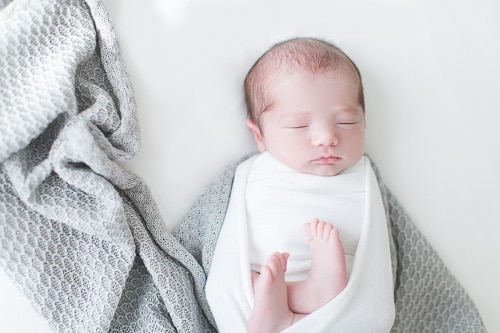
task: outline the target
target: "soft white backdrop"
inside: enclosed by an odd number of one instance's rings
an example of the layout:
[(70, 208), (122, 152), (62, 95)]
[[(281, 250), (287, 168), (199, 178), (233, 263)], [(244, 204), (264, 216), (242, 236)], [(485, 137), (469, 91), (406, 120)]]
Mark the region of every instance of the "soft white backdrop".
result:
[[(363, 75), (367, 108), (367, 151), (378, 165), (385, 181), (400, 200), (412, 218), (474, 300), (490, 333), (500, 332), (500, 169), (500, 3), (495, 0), (458, 1), (432, 0), (308, 0), (103, 0), (113, 20), (136, 94), (142, 137), (142, 153), (128, 165), (150, 185), (168, 227), (173, 228), (202, 189), (225, 164), (256, 150), (244, 125), (244, 111), (241, 87), (244, 75), (259, 55), (275, 42), (295, 36), (322, 37), (337, 44), (356, 62)], [(35, 326), (38, 333), (43, 325), (35, 320), (21, 327), (18, 320), (25, 317), (26, 303), (13, 292), (0, 300), (0, 312), (14, 332), (30, 331)], [(0, 273), (0, 285), (11, 283)]]

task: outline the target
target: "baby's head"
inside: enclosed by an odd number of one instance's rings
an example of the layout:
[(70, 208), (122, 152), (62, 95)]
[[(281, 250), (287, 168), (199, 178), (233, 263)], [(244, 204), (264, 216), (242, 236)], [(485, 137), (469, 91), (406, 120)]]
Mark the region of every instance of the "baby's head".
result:
[(345, 73), (353, 75), (359, 82), (358, 100), (364, 110), (364, 98), (360, 72), (354, 63), (342, 50), (330, 43), (315, 38), (295, 38), (278, 43), (268, 50), (257, 60), (248, 73), (244, 82), (245, 101), (246, 101), (248, 118), (259, 125), (262, 114), (270, 109), (274, 103), (273, 86), (281, 79), (291, 74), (300, 73), (313, 75), (327, 73)]
[(248, 117), (247, 124), (253, 134), (260, 151), (267, 151), (281, 162), (298, 171), (325, 176), (333, 176), (356, 163), (364, 153), (364, 99), (361, 78), (358, 68), (347, 55), (334, 45), (321, 40), (309, 38), (295, 38), (275, 45), (261, 56), (250, 70), (244, 82), (245, 96)]

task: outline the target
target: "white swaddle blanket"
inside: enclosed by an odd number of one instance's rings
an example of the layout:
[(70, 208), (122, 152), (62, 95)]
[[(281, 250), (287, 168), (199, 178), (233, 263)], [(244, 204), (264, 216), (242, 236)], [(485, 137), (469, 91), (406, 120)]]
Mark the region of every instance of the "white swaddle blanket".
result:
[(270, 254), (276, 252), (287, 252), (291, 254), (288, 260), (286, 276), (286, 281), (299, 281), (308, 278), (311, 265), (309, 244), (306, 239), (304, 224), (315, 218), (334, 224), (339, 231), (346, 256), (346, 264), (350, 273), (360, 233), (364, 214), (365, 172), (363, 159), (337, 177), (323, 177), (299, 172), (281, 163), (265, 151), (253, 162), (247, 178), (245, 200), (246, 204), (249, 245), (249, 258), (252, 270), (259, 272), (261, 266), (266, 263)]
[[(245, 332), (248, 319), (251, 313), (254, 302), (250, 271), (267, 261), (268, 255), (275, 251), (286, 251), (291, 254), (287, 272), (287, 280), (306, 279), (310, 265), (307, 242), (302, 225), (314, 218), (333, 222), (340, 231), (350, 274), (348, 286), (335, 298), (284, 331), (289, 332), (302, 332), (306, 329), (313, 332), (389, 332), (394, 320), (393, 286), (389, 245), (385, 213), (377, 182), (368, 160), (364, 158), (352, 168), (335, 177), (319, 177), (300, 174), (286, 174), (289, 170), (273, 164), (266, 152), (243, 162), (236, 171), (228, 209), (218, 240), (206, 287), (207, 298), (217, 323), (220, 332)], [(258, 171), (261, 163), (271, 162), (271, 171), (285, 171), (285, 175), (275, 175), (267, 180), (277, 179), (277, 184), (266, 193), (255, 195), (253, 185), (263, 174)], [(276, 215), (277, 211), (270, 206), (260, 210), (253, 208), (266, 202), (271, 197), (274, 203), (290, 200), (289, 211)], [(285, 195), (286, 191), (294, 191), (290, 196)], [(285, 192), (278, 193), (281, 186)], [(318, 180), (327, 185), (320, 186)], [(331, 191), (333, 185), (338, 191)]]

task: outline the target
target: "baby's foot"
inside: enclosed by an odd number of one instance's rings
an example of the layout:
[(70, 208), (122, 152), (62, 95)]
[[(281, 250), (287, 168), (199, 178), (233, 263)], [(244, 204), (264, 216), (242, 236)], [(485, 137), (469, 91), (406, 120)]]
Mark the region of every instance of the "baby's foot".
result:
[(337, 296), (345, 287), (347, 283), (347, 275), (345, 261), (345, 255), (343, 247), (339, 237), (339, 231), (332, 224), (320, 221), (316, 219), (305, 225), (307, 237), (309, 242), (311, 253), (311, 272), (308, 281), (315, 286), (318, 304), (322, 305)]
[(345, 287), (347, 283), (347, 278), (345, 262), (345, 254), (339, 236), (338, 230), (331, 224), (319, 221), (316, 219), (305, 225), (306, 232), (310, 247), (311, 253), (311, 271), (307, 280), (287, 283), (288, 289), (289, 307), (292, 312), (305, 314), (310, 313), (325, 304), (339, 294)]
[(290, 326), (294, 321), (294, 315), (288, 307), (287, 293), (286, 284), (284, 279), (288, 257), (288, 253), (274, 253), (268, 260), (267, 264), (262, 266), (260, 275), (254, 274), (252, 279), (254, 288), (254, 307), (248, 322), (248, 332), (253, 333), (257, 332), (262, 333), (276, 333)]

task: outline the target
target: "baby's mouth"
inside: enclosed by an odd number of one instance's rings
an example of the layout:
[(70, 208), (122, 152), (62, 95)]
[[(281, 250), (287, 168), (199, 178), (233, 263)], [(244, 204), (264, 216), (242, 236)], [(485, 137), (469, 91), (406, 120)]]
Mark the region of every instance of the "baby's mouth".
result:
[(327, 155), (325, 155), (313, 160), (312, 162), (320, 164), (333, 164), (340, 160), (341, 158), (337, 156)]

